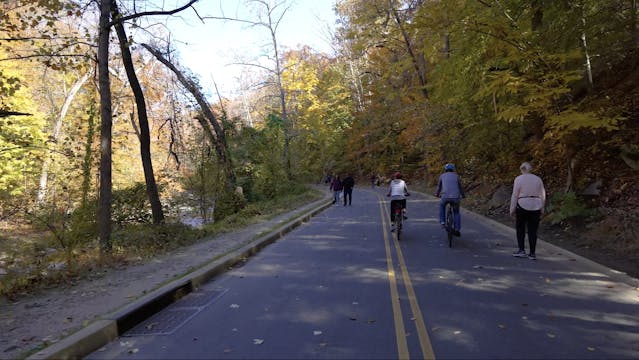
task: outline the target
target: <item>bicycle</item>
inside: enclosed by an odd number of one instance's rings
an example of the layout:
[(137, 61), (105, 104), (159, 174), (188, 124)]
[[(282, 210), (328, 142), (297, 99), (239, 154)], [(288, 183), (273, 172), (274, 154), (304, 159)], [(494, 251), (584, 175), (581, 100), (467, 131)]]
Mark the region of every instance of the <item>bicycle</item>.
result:
[(394, 210), (393, 218), (393, 222), (395, 226), (395, 231), (397, 238), (398, 242), (400, 240), (403, 223), (403, 210), (401, 206), (397, 206)]
[(454, 203), (448, 200), (445, 205), (445, 229), (447, 233), (448, 242), (449, 244), (449, 248), (452, 248), (452, 240), (455, 232), (454, 225), (454, 213), (453, 206), (454, 208)]
[[(395, 203), (391, 202), (392, 221), (394, 225), (394, 230), (396, 234), (398, 242), (400, 239), (403, 226), (403, 222), (405, 217), (404, 212), (404, 207), (399, 201)], [(405, 195), (406, 197), (411, 196), (407, 192)]]

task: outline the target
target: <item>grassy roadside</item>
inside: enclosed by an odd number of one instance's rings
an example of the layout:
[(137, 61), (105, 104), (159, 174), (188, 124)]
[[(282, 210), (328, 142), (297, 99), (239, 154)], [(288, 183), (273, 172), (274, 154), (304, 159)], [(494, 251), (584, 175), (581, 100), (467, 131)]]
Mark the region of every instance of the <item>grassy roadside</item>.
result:
[(80, 280), (100, 276), (106, 269), (123, 267), (153, 258), (202, 241), (208, 241), (222, 234), (234, 231), (250, 225), (261, 222), (322, 198), (323, 193), (308, 186), (285, 195), (272, 199), (247, 204), (242, 210), (221, 220), (198, 229), (173, 221), (160, 225), (141, 224), (131, 225), (114, 230), (113, 237), (113, 253), (109, 258), (100, 257), (99, 248), (96, 240), (76, 246), (71, 253), (57, 248), (55, 241), (49, 234), (22, 226), (14, 228), (4, 225), (0, 248), (0, 296), (13, 300), (42, 289), (70, 285)]

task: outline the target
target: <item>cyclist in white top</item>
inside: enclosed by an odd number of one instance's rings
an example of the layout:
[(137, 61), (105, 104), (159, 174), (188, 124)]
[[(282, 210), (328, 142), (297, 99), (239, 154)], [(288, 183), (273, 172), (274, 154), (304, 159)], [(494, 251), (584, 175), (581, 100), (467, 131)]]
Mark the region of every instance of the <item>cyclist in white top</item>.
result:
[(390, 183), (390, 187), (387, 196), (391, 197), (390, 208), (390, 213), (391, 231), (394, 227), (393, 219), (394, 209), (400, 205), (404, 215), (404, 219), (408, 219), (405, 215), (406, 207), (406, 196), (410, 196), (405, 182), (402, 178), (402, 174), (398, 172), (394, 174), (394, 179)]

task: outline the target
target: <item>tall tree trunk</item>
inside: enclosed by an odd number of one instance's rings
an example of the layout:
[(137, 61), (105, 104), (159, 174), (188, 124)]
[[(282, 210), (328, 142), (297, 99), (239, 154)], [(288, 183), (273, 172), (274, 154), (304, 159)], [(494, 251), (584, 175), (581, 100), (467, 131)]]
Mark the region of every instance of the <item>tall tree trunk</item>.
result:
[(355, 69), (354, 60), (350, 58), (350, 50), (349, 52), (349, 57), (348, 61), (349, 69), (349, 75), (351, 79), (352, 86), (352, 90), (354, 101), (356, 105), (356, 109), (359, 111), (364, 111), (364, 104), (363, 97), (364, 99), (363, 91), (363, 87), (361, 79), (361, 76), (359, 72), (359, 68)]
[(448, 59), (450, 58), (451, 51), (450, 46), (450, 33), (447, 32), (444, 36), (444, 50), (445, 58)]
[(579, 5), (581, 12), (581, 34), (580, 39), (581, 39), (584, 56), (585, 75), (589, 91), (593, 90), (594, 86), (591, 61), (587, 41), (586, 28), (585, 5), (582, 0)]
[(99, 36), (98, 47), (98, 70), (100, 101), (101, 133), (100, 137), (101, 141), (100, 146), (101, 155), (100, 160), (100, 191), (98, 211), (98, 222), (100, 247), (103, 255), (111, 254), (111, 236), (112, 226), (111, 222), (112, 190), (112, 103), (109, 73), (109, 46), (110, 24), (110, 16), (113, 0), (100, 0)]
[(285, 92), (282, 80), (282, 70), (281, 66), (278, 46), (276, 36), (276, 25), (272, 24), (271, 14), (269, 11), (269, 29), (271, 33), (271, 38), (274, 50), (274, 57), (276, 68), (277, 83), (278, 87), (282, 119), (284, 127), (284, 149), (285, 167), (287, 178), (292, 180), (292, 177), (290, 147), (291, 133), (292, 127), (288, 117)]
[[(145, 48), (174, 73), (182, 85), (193, 95), (201, 109), (204, 118), (198, 115), (197, 119), (204, 130), (206, 135), (214, 146), (218, 157), (218, 161), (222, 164), (226, 176), (228, 180), (226, 184), (227, 190), (234, 190), (236, 183), (236, 178), (229, 153), (224, 130), (217, 120), (204, 96), (201, 92), (197, 84), (186, 78), (180, 70), (163, 56), (159, 51), (146, 44), (140, 44)], [(215, 133), (210, 130), (212, 126)]]
[(564, 190), (565, 194), (566, 193), (574, 191), (574, 175), (576, 163), (577, 161), (573, 154), (568, 157), (567, 166), (567, 173), (566, 182)]
[(93, 102), (89, 110), (88, 125), (85, 148), (85, 151), (83, 163), (83, 171), (82, 194), (82, 207), (87, 205), (88, 194), (90, 189), (91, 175), (92, 153), (93, 138), (95, 131), (95, 106)]
[(421, 91), (424, 98), (428, 99), (428, 91), (426, 87), (427, 83), (426, 76), (425, 66), (420, 66), (420, 63), (409, 35), (404, 26), (404, 23), (396, 9), (391, 5), (391, 9), (394, 18), (402, 34), (407, 51), (410, 57), (418, 77)]
[(543, 14), (544, 16), (543, 0), (531, 0), (532, 13), (531, 26), (532, 31), (539, 31), (543, 24)]
[[(139, 124), (139, 136), (141, 156), (146, 184), (146, 190), (152, 211), (152, 216), (154, 224), (161, 224), (164, 220), (164, 216), (153, 169), (150, 145), (150, 135), (149, 126), (144, 94), (135, 71), (133, 62), (125, 29), (121, 22), (115, 21), (114, 27), (118, 37), (124, 65), (129, 83), (135, 98)], [(112, 15), (113, 19), (118, 19), (120, 15), (116, 2), (112, 3)]]
[(638, 7), (637, 0), (630, 0), (631, 2), (631, 12), (630, 16), (631, 22), (631, 27), (632, 41), (633, 47), (635, 50), (639, 50), (639, 29), (637, 19), (637, 13)]
[(282, 67), (280, 63), (279, 51), (277, 49), (277, 41), (275, 38), (275, 33), (272, 33), (273, 37), (273, 46), (275, 49), (275, 65), (277, 76), (277, 86), (279, 87), (280, 99), (280, 105), (282, 113), (282, 121), (284, 124), (284, 161), (286, 168), (286, 176), (289, 180), (293, 178), (293, 174), (291, 172), (291, 151), (290, 147), (291, 143), (291, 122), (288, 117), (288, 113), (286, 110), (286, 94), (284, 91), (284, 86), (282, 83)]
[[(58, 140), (64, 120), (73, 101), (78, 92), (81, 88), (91, 76), (91, 72), (87, 72), (76, 81), (66, 95), (65, 100), (58, 115), (51, 134), (51, 137), (56, 144)], [(42, 168), (39, 185), (39, 188), (37, 196), (37, 201), (41, 206), (45, 201), (48, 183), (48, 176), (51, 159), (50, 157), (46, 157), (43, 163)]]

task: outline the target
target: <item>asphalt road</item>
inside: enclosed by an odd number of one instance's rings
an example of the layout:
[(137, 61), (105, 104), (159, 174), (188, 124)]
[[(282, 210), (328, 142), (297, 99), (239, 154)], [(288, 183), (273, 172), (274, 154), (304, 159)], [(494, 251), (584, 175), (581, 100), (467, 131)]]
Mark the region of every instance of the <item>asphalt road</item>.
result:
[(462, 234), (450, 249), (437, 220), (437, 200), (416, 193), (408, 201), (408, 217), (402, 238), (399, 242), (389, 232), (387, 199), (379, 188), (374, 190), (355, 188), (352, 206), (332, 206), (245, 262), (191, 293), (88, 357), (92, 359), (127, 359), (310, 358), (377, 359), (408, 358), (554, 358), (576, 359), (599, 358), (639, 358), (639, 289), (634, 281), (572, 254), (543, 243), (538, 246), (538, 261), (511, 257), (514, 246), (513, 232), (477, 216), (462, 212)]

